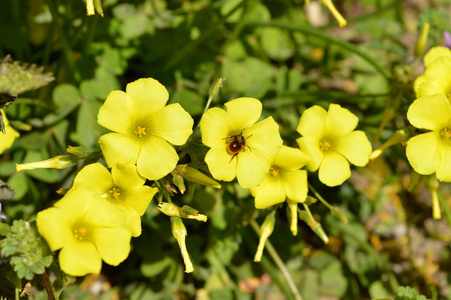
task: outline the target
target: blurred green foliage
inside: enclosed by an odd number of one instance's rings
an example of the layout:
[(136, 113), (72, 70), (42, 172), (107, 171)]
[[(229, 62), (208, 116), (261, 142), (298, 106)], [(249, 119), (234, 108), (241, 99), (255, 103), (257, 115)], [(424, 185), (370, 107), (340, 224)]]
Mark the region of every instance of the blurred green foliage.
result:
[[(16, 173), (14, 164), (43, 160), (66, 153), (67, 145), (82, 145), (89, 151), (99, 151), (98, 138), (108, 131), (96, 123), (98, 110), (110, 91), (124, 88), (126, 84), (142, 77), (155, 77), (168, 88), (171, 102), (179, 102), (198, 122), (207, 101), (210, 89), (218, 78), (226, 78), (211, 106), (219, 106), (231, 99), (243, 96), (259, 98), (263, 103), (263, 117), (272, 116), (279, 123), (282, 137), (287, 145), (295, 146), (296, 128), (301, 113), (309, 106), (337, 103), (349, 109), (360, 118), (359, 126), (371, 139), (379, 133), (381, 141), (374, 141), (373, 148), (377, 148), (397, 130), (407, 125), (405, 113), (414, 96), (411, 85), (413, 80), (422, 70), (422, 59), (412, 55), (419, 30), (425, 21), (431, 24), (428, 47), (442, 43), (443, 30), (450, 29), (450, 4), (446, 1), (382, 0), (334, 1), (350, 25), (340, 29), (327, 10), (314, 0), (309, 1), (316, 10), (304, 9), (304, 1), (247, 0), (191, 1), (169, 0), (102, 0), (105, 17), (86, 15), (85, 2), (80, 0), (14, 0), (0, 2), (0, 58), (10, 55), (16, 61), (43, 66), (56, 80), (42, 88), (22, 94), (5, 112), (11, 123), (22, 135), (0, 158), (0, 177), (16, 192), (14, 199), (2, 202), (8, 225), (18, 219), (33, 220), (37, 212), (50, 206), (61, 197), (55, 191), (70, 188), (77, 168), (60, 170), (44, 169)], [(413, 193), (406, 190), (411, 173), (402, 146), (398, 145), (387, 150), (381, 157), (364, 168), (356, 169), (348, 182), (337, 188), (325, 188), (312, 173), (308, 180), (331, 204), (339, 207), (349, 220), (347, 224), (331, 216), (329, 210), (319, 203), (312, 205), (312, 211), (331, 241), (326, 245), (301, 221), (298, 236), (292, 236), (283, 208), (277, 211), (277, 222), (270, 240), (285, 264), (304, 299), (368, 299), (373, 298), (424, 299), (411, 288), (397, 289), (409, 285), (432, 299), (451, 299), (449, 274), (451, 230), (445, 220), (432, 220), (427, 188), (421, 180)], [(259, 239), (249, 225), (249, 219), (255, 219), (261, 224), (268, 211), (255, 210), (252, 197), (235, 183), (229, 183), (219, 191), (209, 187), (190, 187), (187, 194), (172, 197), (176, 203), (193, 207), (209, 217), (207, 224), (187, 220), (187, 247), (195, 268), (194, 273), (186, 275), (176, 240), (172, 237), (169, 218), (161, 214), (152, 202), (143, 218), (143, 234), (132, 241), (132, 251), (126, 261), (117, 267), (105, 265), (101, 275), (74, 279), (63, 278), (54, 264), (49, 268), (56, 277), (54, 284), (59, 291), (67, 281), (74, 281), (63, 289), (64, 298), (92, 299), (93, 295), (99, 299), (294, 299), (281, 272), (265, 251), (260, 265), (252, 261)], [(32, 281), (34, 299), (44, 299), (46, 295), (41, 282), (22, 269), (17, 277), (0, 283), (1, 296), (14, 297), (14, 287)], [(385, 108), (397, 107), (385, 126), (381, 127)], [(442, 185), (442, 193), (447, 200), (451, 194), (450, 185)], [(194, 167), (201, 168), (195, 154), (189, 153)], [(47, 260), (39, 264), (39, 272), (51, 263)], [(6, 274), (11, 271), (2, 263), (0, 271)], [(10, 242), (3, 239), (2, 250)]]

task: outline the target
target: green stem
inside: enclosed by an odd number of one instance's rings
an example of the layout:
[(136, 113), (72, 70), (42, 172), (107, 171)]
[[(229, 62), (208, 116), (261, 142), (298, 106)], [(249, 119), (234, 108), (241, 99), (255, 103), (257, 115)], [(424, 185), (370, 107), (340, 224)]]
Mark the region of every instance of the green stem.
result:
[(442, 194), (439, 189), (437, 193), (438, 195), (438, 199), (440, 204), (440, 208), (443, 209), (443, 210), (445, 217), (447, 220), (450, 227), (451, 229), (451, 211)]
[[(267, 240), (265, 246), (268, 252), (276, 264), (279, 268), (286, 280), (296, 300), (303, 300), (290, 274), (285, 265), (269, 240)], [(260, 233), (260, 228), (256, 221), (254, 219), (250, 219), (250, 224), (254, 230), (257, 234), (258, 236)]]
[(44, 272), (45, 273), (41, 274), (41, 279), (44, 285), (45, 290), (46, 290), (48, 297), (49, 300), (55, 300), (54, 293), (53, 295), (52, 287), (49, 281), (48, 281), (46, 273)]
[(173, 203), (170, 197), (168, 190), (167, 190), (165, 186), (164, 188), (160, 181), (162, 180), (156, 180), (154, 181), (159, 190), (163, 195), (167, 202), (172, 203)]
[(355, 46), (348, 42), (330, 36), (316, 29), (305, 26), (293, 24), (288, 24), (281, 22), (252, 22), (245, 25), (250, 26), (254, 26), (273, 27), (286, 30), (300, 32), (306, 35), (311, 35), (315, 37), (326, 41), (334, 44), (340, 47), (356, 54), (373, 66), (388, 82), (391, 78), (391, 75), (381, 66), (377, 62), (377, 61), (363, 51), (359, 49)]
[(80, 77), (78, 73), (75, 72), (71, 49), (67, 39), (63, 30), (62, 22), (60, 20), (60, 16), (55, 5), (52, 0), (45, 0), (49, 8), (59, 36), (62, 44), (64, 57), (67, 64), (68, 71), (71, 75), (76, 81), (80, 81)]
[(320, 194), (316, 191), (310, 183), (308, 183), (309, 189), (313, 192), (317, 199), (321, 201), (329, 210), (332, 210), (333, 208)]

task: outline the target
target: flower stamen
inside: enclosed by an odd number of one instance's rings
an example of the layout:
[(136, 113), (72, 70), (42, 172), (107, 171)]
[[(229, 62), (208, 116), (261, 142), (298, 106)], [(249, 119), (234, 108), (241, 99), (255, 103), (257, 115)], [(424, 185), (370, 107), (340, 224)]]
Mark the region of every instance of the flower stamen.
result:
[(440, 135), (443, 137), (450, 139), (451, 137), (451, 130), (447, 128), (443, 128), (440, 132)]
[(81, 240), (80, 241), (84, 239), (87, 233), (87, 230), (83, 227), (82, 227), (78, 229), (74, 229), (74, 236), (77, 240)]
[(109, 190), (110, 195), (117, 200), (120, 195), (120, 189), (117, 187), (113, 187), (113, 188)]
[(139, 126), (136, 128), (138, 129), (133, 132), (140, 138), (146, 135), (147, 134), (146, 132), (146, 128), (144, 127)]
[(272, 176), (274, 177), (278, 176), (280, 171), (279, 167), (275, 166), (271, 166), (270, 171), (269, 171)]
[(331, 146), (331, 144), (327, 141), (325, 139), (319, 143), (320, 149), (324, 151), (329, 150), (329, 149)]

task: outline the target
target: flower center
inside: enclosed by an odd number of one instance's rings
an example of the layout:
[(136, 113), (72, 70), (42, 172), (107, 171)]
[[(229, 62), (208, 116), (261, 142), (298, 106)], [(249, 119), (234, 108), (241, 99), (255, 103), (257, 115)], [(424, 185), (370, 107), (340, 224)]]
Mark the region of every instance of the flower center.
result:
[(279, 167), (275, 166), (271, 166), (270, 170), (270, 174), (274, 177), (278, 176), (280, 171)]
[(319, 144), (321, 150), (325, 151), (330, 150), (328, 149), (332, 146), (331, 145), (327, 140), (323, 139)]
[(84, 239), (87, 233), (87, 230), (83, 227), (82, 227), (78, 229), (74, 229), (74, 236), (77, 240), (81, 240), (80, 241)]
[(451, 130), (447, 128), (444, 128), (440, 131), (440, 135), (445, 138), (450, 139), (451, 137)]
[(116, 187), (111, 188), (109, 191), (110, 195), (115, 199), (117, 200), (120, 195), (120, 190), (119, 188), (115, 186)]
[(146, 134), (146, 128), (144, 127), (138, 126), (136, 130), (133, 132), (140, 138), (144, 136), (146, 136), (147, 132)]

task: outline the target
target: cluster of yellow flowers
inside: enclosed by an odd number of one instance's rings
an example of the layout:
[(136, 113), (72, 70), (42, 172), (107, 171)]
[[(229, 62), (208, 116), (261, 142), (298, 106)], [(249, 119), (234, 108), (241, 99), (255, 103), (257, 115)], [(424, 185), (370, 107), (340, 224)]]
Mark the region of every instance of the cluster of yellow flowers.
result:
[[(141, 234), (141, 218), (158, 189), (145, 185), (146, 180), (158, 180), (171, 173), (176, 177), (181, 166), (176, 167), (179, 157), (173, 145), (184, 145), (193, 132), (193, 118), (178, 104), (166, 105), (169, 97), (166, 88), (155, 79), (145, 78), (128, 84), (125, 91), (112, 91), (98, 112), (98, 123), (113, 131), (100, 137), (99, 143), (110, 171), (99, 162), (84, 167), (75, 177), (73, 187), (52, 207), (38, 213), (37, 224), (39, 232), (47, 241), (52, 251), (60, 250), (59, 259), (62, 270), (68, 274), (77, 276), (100, 272), (102, 260), (109, 264), (117, 265), (127, 257), (130, 250), (130, 239)], [(205, 161), (211, 174), (216, 180), (231, 181), (236, 177), (242, 187), (250, 190), (255, 199), (255, 207), (261, 209), (287, 201), (291, 211), (296, 212), (297, 204), (306, 201), (308, 189), (306, 165), (311, 172), (319, 169), (319, 180), (330, 186), (340, 185), (351, 176), (350, 163), (362, 167), (368, 162), (371, 146), (364, 132), (355, 130), (359, 119), (348, 110), (332, 103), (327, 111), (317, 105), (307, 109), (301, 117), (297, 130), (302, 136), (297, 140), (300, 149), (283, 145), (279, 132), (279, 126), (271, 116), (259, 122), (262, 111), (262, 102), (253, 98), (238, 98), (225, 103), (226, 110), (219, 108), (208, 109), (202, 117), (200, 127), (203, 143), (210, 148), (205, 157)], [(180, 217), (206, 221), (206, 217), (187, 207), (179, 208), (171, 203), (160, 203), (159, 209), (170, 217), (174, 235), (178, 240), (188, 273), (193, 271), (184, 240), (186, 230)], [(185, 178), (196, 177), (199, 183), (213, 182), (215, 187), (221, 186), (203, 174), (198, 174), (188, 167), (182, 167)], [(293, 234), (298, 230), (292, 226)]]
[(107, 164), (111, 169), (111, 173), (100, 163), (91, 164), (83, 168), (75, 177), (73, 187), (53, 207), (37, 213), (37, 224), (39, 232), (47, 241), (52, 251), (60, 250), (59, 259), (61, 269), (68, 274), (76, 276), (100, 272), (102, 260), (111, 265), (117, 265), (128, 256), (130, 249), (130, 238), (141, 235), (141, 218), (158, 189), (144, 185), (146, 180), (156, 180), (165, 176), (175, 168), (178, 158), (176, 151), (170, 144), (183, 145), (192, 133), (193, 119), (179, 104), (166, 105), (168, 93), (164, 86), (154, 79), (141, 79), (127, 85), (126, 91), (112, 91), (98, 113), (98, 122), (114, 132), (103, 135), (99, 140), (100, 145)]
[(451, 170), (448, 159), (451, 158), (451, 108), (450, 104), (451, 96), (451, 57), (451, 49), (440, 46), (431, 49), (425, 56), (424, 61), (426, 68), (424, 74), (415, 79), (414, 88), (417, 98), (410, 106), (407, 113), (407, 118), (412, 125), (420, 129), (424, 129), (430, 131), (411, 138), (407, 143), (406, 154), (411, 165), (417, 173), (425, 175), (436, 173), (436, 176), (440, 181), (451, 182)]

